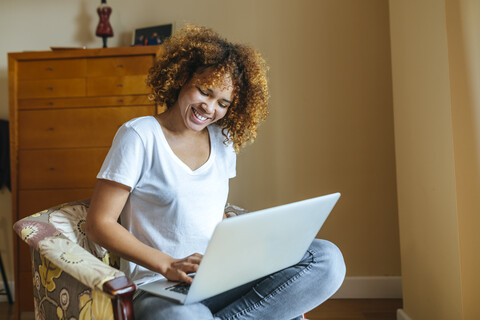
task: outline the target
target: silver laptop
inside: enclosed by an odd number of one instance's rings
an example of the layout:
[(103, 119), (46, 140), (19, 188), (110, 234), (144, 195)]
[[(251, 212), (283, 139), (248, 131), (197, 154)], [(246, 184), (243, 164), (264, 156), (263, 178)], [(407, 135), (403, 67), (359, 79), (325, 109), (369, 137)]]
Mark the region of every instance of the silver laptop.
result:
[(302, 258), (341, 195), (336, 193), (319, 197), (253, 212), (224, 220), (218, 224), (210, 241), (207, 249), (191, 285), (162, 279), (139, 286), (141, 290), (176, 301), (182, 304), (194, 303), (211, 297), (298, 263)]

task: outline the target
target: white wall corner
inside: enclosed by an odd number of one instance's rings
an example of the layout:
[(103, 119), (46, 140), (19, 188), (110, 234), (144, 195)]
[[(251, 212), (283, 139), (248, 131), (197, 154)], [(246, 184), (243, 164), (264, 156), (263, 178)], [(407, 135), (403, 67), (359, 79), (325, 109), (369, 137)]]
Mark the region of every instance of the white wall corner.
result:
[[(15, 299), (15, 289), (14, 282), (12, 281), (8, 281), (8, 283), (10, 291), (12, 298), (13, 302)], [(7, 295), (0, 295), (0, 302), (8, 302), (8, 300)], [(4, 288), (3, 280), (2, 282), (0, 279), (0, 290)]]
[(332, 298), (335, 299), (389, 299), (402, 299), (402, 293), (401, 276), (392, 276), (390, 277), (346, 277), (344, 282), (338, 291)]
[(412, 320), (406, 313), (403, 309), (398, 309), (397, 312), (397, 320)]

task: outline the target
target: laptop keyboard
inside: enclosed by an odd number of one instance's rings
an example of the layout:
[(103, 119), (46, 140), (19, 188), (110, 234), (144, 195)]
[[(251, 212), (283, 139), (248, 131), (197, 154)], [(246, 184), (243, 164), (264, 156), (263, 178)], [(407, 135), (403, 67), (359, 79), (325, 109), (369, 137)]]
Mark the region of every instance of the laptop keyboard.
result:
[(182, 294), (187, 295), (188, 292), (190, 288), (190, 284), (184, 283), (183, 282), (172, 286), (165, 288), (165, 290), (176, 292)]

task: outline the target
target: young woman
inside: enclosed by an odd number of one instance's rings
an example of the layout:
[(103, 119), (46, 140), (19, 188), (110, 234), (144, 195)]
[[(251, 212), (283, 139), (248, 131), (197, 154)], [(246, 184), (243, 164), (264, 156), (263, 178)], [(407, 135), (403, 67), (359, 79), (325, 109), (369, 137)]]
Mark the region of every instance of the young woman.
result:
[[(188, 274), (196, 271), (215, 227), (224, 217), (223, 210), (227, 200), (229, 179), (235, 176), (236, 153), (246, 142), (255, 140), (258, 124), (266, 118), (268, 96), (266, 74), (267, 66), (258, 52), (247, 46), (228, 42), (210, 29), (188, 25), (165, 42), (166, 51), (151, 69), (148, 80), (155, 102), (168, 108), (165, 112), (156, 116), (136, 118), (126, 123), (118, 130), (111, 148), (99, 173), (87, 218), (86, 231), (91, 239), (121, 256), (121, 270), (138, 285), (162, 278), (192, 283)], [(342, 256), (337, 247), (327, 241), (315, 240), (299, 264), (196, 304), (180, 305), (138, 290), (134, 299), (134, 312), (137, 319), (292, 319), (322, 303), (338, 289), (344, 279), (345, 267)]]

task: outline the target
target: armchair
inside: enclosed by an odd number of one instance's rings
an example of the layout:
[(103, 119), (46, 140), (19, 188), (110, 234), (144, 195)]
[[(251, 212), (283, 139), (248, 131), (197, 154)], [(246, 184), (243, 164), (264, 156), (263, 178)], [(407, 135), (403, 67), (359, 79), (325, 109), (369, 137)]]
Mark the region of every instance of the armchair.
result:
[[(119, 258), (93, 242), (87, 237), (84, 231), (84, 225), (90, 200), (88, 199), (64, 204), (34, 214), (19, 221), (14, 224), (14, 230), (30, 247), (34, 288), (35, 319), (84, 320), (126, 320), (134, 319), (133, 313), (132, 296), (135, 290), (135, 284), (119, 270)], [(225, 216), (232, 217), (248, 211), (232, 205), (227, 205), (225, 209)]]

